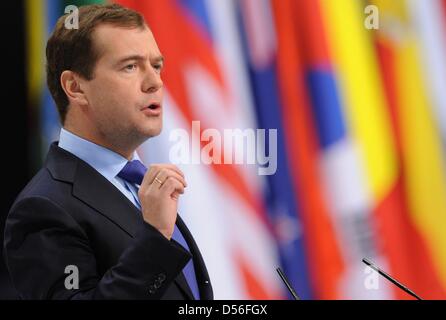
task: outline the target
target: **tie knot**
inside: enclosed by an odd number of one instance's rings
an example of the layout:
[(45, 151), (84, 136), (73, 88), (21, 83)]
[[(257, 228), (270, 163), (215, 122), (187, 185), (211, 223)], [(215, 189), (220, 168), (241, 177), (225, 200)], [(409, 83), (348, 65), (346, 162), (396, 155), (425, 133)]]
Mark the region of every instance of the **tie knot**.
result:
[(118, 173), (118, 177), (119, 177), (131, 183), (141, 185), (142, 182), (147, 169), (139, 160), (135, 160), (127, 162), (123, 169)]

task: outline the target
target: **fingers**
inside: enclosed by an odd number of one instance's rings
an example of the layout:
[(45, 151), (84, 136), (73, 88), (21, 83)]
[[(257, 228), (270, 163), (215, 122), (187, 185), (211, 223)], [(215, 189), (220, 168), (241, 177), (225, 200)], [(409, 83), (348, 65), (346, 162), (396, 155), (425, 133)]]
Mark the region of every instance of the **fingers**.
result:
[(150, 184), (154, 182), (156, 177), (158, 179), (163, 183), (169, 176), (173, 176), (175, 177), (180, 181), (181, 181), (186, 188), (187, 184), (185, 180), (183, 172), (173, 165), (169, 165), (165, 164), (167, 165), (152, 165), (149, 170), (145, 177), (146, 179), (147, 177), (147, 182)]
[[(173, 198), (178, 198), (180, 194), (184, 194), (184, 189), (187, 185), (183, 172), (174, 165), (166, 164), (158, 164), (150, 166), (149, 170), (146, 174), (141, 184), (140, 190), (143, 194), (146, 190), (151, 193), (159, 191), (169, 178), (175, 179), (181, 185), (176, 185), (171, 194), (172, 194)], [(170, 182), (167, 187), (168, 191), (172, 189)]]
[(156, 183), (161, 187), (169, 177), (172, 177), (176, 179), (185, 187), (187, 186), (186, 182), (183, 176), (182, 176), (175, 171), (169, 169), (163, 168), (165, 169), (162, 169), (156, 174), (151, 183)]
[(168, 168), (174, 171), (184, 178), (185, 178), (184, 174), (176, 165), (170, 164), (166, 164), (167, 168)]
[(171, 176), (166, 179), (166, 180), (160, 188), (160, 192), (167, 195), (171, 196), (174, 200), (178, 199), (179, 195), (184, 193), (184, 185), (177, 179)]
[(178, 174), (184, 179), (185, 178), (183, 172), (176, 166), (172, 164), (154, 164), (150, 166), (150, 172), (153, 168), (154, 171), (159, 171), (165, 168), (165, 169), (169, 169), (176, 172)]

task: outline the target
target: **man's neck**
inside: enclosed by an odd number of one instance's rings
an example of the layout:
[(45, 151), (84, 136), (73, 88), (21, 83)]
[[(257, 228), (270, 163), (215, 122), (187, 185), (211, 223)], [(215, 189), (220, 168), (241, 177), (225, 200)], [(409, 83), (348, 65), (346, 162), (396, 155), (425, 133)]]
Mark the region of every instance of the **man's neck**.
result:
[(129, 160), (131, 160), (136, 149), (137, 148), (129, 148), (119, 147), (117, 144), (109, 143), (106, 139), (100, 138), (85, 131), (84, 133), (82, 130), (77, 130), (69, 126), (64, 126), (63, 129), (81, 138), (103, 147), (108, 149), (116, 153)]

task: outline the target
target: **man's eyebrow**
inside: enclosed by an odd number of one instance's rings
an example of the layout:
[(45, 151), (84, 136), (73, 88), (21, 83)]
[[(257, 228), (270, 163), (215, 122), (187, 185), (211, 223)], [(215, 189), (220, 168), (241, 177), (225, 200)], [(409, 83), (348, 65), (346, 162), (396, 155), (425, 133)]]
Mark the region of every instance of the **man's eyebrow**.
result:
[(164, 64), (165, 59), (163, 59), (165, 58), (161, 55), (153, 59), (156, 63), (159, 63)]

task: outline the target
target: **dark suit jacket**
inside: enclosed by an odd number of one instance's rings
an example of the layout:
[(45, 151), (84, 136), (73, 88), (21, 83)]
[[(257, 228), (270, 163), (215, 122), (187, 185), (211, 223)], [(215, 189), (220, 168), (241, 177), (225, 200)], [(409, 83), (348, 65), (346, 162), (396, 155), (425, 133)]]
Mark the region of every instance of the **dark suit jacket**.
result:
[[(182, 271), (192, 255), (174, 240), (169, 241), (157, 230), (142, 219), (141, 212), (112, 184), (88, 164), (53, 143), (47, 156), (45, 165), (29, 183), (17, 198), (10, 211), (6, 223), (4, 245), (4, 256), (11, 278), (21, 298), (28, 299), (194, 299)], [(197, 245), (182, 219), (178, 216), (176, 224), (183, 235), (192, 253), (201, 299), (213, 299), (213, 294), (207, 270)], [(73, 271), (65, 272), (66, 266), (75, 265), (79, 273), (79, 289), (67, 289), (65, 285), (66, 278), (74, 275)]]

